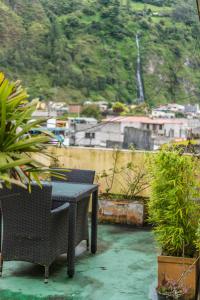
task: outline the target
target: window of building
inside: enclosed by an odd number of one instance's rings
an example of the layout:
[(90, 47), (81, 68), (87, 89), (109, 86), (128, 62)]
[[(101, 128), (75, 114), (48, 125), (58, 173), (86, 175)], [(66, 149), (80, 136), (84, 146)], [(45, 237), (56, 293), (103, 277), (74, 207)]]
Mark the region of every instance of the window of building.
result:
[(170, 137), (172, 137), (173, 139), (174, 135), (174, 129), (170, 129)]
[(159, 130), (162, 130), (163, 129), (163, 125), (159, 125)]
[(156, 124), (153, 124), (153, 129), (155, 132), (156, 128)]
[(95, 139), (95, 133), (91, 132), (86, 132), (85, 134), (85, 138), (88, 139)]
[(147, 125), (147, 129), (149, 130), (150, 129), (150, 125), (148, 123)]

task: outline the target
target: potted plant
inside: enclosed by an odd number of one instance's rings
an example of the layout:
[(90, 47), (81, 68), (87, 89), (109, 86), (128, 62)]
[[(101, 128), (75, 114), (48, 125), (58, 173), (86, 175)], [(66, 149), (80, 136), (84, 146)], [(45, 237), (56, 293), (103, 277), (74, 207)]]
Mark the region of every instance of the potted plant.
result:
[(157, 290), (158, 300), (174, 300), (172, 299), (182, 300), (188, 295), (189, 291), (180, 284), (179, 282), (175, 281), (169, 281), (165, 279), (164, 279), (160, 285), (158, 286), (156, 290)]
[(149, 219), (154, 226), (154, 231), (156, 239), (161, 249), (161, 254), (158, 258), (158, 286), (160, 286), (165, 278), (169, 280), (177, 281), (186, 270), (190, 270), (184, 277), (182, 281), (184, 287), (191, 290), (191, 299), (195, 296), (198, 274), (198, 263), (196, 241), (197, 239), (196, 234), (199, 217), (199, 207), (194, 199), (198, 197), (198, 183), (196, 175), (197, 171), (197, 162), (194, 157), (182, 155), (177, 151), (168, 151), (164, 149), (153, 156), (150, 167), (150, 171), (152, 176), (150, 201), (148, 203), (149, 215)]
[(200, 251), (200, 219), (198, 225), (198, 226), (196, 234), (196, 246), (198, 251)]
[[(145, 214), (145, 208), (146, 198), (140, 195), (148, 188), (149, 184), (144, 166), (145, 165), (136, 165), (133, 161), (135, 160), (130, 161), (122, 166), (118, 167), (118, 160), (120, 153), (118, 149), (113, 152), (113, 168), (107, 171), (104, 170), (102, 173), (98, 174), (97, 181), (104, 184), (106, 190), (100, 194), (99, 207), (99, 220), (102, 222), (128, 224), (142, 226), (144, 222)], [(118, 194), (112, 192), (114, 185), (118, 187)]]
[(38, 104), (38, 100), (29, 101), (27, 92), (21, 86), (19, 81), (15, 82), (11, 82), (5, 78), (4, 74), (0, 72), (0, 121), (1, 125), (0, 130), (0, 187), (2, 187), (2, 182), (8, 186), (12, 184), (17, 184), (26, 187), (33, 180), (40, 184), (40, 177), (41, 173), (48, 173), (49, 169), (43, 165), (41, 157), (48, 154), (46, 150), (46, 144), (52, 137), (46, 132), (34, 137), (30, 132), (32, 128), (39, 128), (41, 124), (46, 120), (42, 119), (32, 121), (32, 113), (35, 111)]

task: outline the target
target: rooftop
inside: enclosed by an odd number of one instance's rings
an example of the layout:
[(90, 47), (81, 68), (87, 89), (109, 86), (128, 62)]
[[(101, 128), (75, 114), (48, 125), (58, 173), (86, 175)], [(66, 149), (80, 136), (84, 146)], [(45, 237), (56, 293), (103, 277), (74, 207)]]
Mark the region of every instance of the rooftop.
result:
[(187, 124), (187, 119), (172, 119), (160, 118), (156, 118), (154, 119), (149, 117), (143, 116), (136, 116), (122, 117), (122, 116), (120, 117), (104, 119), (103, 122), (107, 122), (122, 123), (137, 123), (154, 124)]
[(114, 300), (118, 299), (123, 300), (143, 300), (154, 299), (153, 294), (154, 287), (156, 284), (156, 250), (152, 232), (147, 229), (138, 229), (131, 227), (104, 225), (99, 225), (99, 246), (98, 253), (93, 256), (89, 253), (84, 251), (84, 244), (77, 249), (78, 258), (77, 256), (76, 273), (74, 279), (67, 278), (66, 257), (61, 257), (52, 265), (49, 283), (45, 285), (43, 282), (43, 268), (39, 266), (28, 263), (16, 262), (5, 262), (3, 276), (1, 279), (0, 296), (0, 300), (39, 300), (43, 299), (54, 300), (74, 300), (91, 299), (100, 300), (105, 299)]

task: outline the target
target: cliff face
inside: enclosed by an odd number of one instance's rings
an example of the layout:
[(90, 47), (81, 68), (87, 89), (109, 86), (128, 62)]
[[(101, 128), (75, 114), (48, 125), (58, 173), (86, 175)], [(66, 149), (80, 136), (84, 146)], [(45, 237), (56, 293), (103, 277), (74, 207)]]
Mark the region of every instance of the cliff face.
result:
[(136, 75), (138, 51), (135, 38), (137, 33), (140, 38), (141, 71), (146, 101), (153, 105), (159, 103), (176, 101), (181, 102), (199, 102), (200, 96), (200, 43), (198, 39), (200, 35), (200, 29), (193, 1), (165, 0), (145, 0), (141, 1), (121, 0), (62, 0), (58, 1), (48, 0), (0, 0), (0, 68), (12, 78), (21, 78), (28, 87), (32, 97), (40, 97), (44, 99), (65, 100), (70, 102), (88, 99), (96, 100), (121, 101), (134, 103), (138, 96)]

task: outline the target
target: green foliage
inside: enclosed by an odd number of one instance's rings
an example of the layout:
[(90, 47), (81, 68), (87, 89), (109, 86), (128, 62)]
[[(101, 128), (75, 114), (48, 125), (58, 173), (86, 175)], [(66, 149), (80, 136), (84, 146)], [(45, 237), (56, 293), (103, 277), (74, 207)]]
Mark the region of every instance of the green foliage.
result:
[(198, 251), (200, 251), (200, 220), (199, 222), (196, 234), (196, 246)]
[(146, 114), (150, 113), (150, 109), (148, 105), (149, 104), (144, 103), (146, 104), (141, 104), (136, 106), (131, 109), (131, 114), (136, 115), (148, 115)]
[(192, 156), (181, 156), (178, 151), (173, 151), (169, 152), (162, 150), (152, 158), (150, 169), (152, 177), (151, 187), (152, 191), (149, 203), (149, 212), (150, 220), (154, 225), (154, 231), (157, 240), (162, 249), (162, 254), (164, 255), (194, 257), (196, 250), (195, 244), (196, 238), (196, 233), (199, 217), (199, 206), (195, 203), (194, 199), (199, 197), (197, 188), (198, 182), (195, 176), (197, 171), (197, 163)]
[(112, 109), (114, 110), (112, 111), (119, 114), (122, 113), (127, 112), (128, 109), (127, 108), (125, 104), (120, 102), (116, 102), (115, 104), (114, 102)]
[(187, 1), (178, 1), (178, 2), (174, 7), (172, 13), (172, 17), (175, 21), (179, 22), (183, 22), (189, 25), (190, 25), (193, 23), (195, 23), (195, 13), (196, 7), (193, 6), (191, 0)]
[(138, 2), (136, 1), (141, 2), (154, 5), (159, 6), (165, 6), (163, 5), (169, 6), (175, 2), (175, 0), (136, 0), (134, 1)]
[(189, 291), (190, 290), (186, 288), (182, 282), (176, 281), (169, 281), (165, 279), (164, 279), (161, 285), (156, 288), (158, 295), (165, 297), (163, 298), (174, 299), (174, 300), (176, 299), (178, 300), (183, 299), (188, 296)]
[(142, 73), (147, 102), (151, 105), (168, 102), (198, 102), (200, 91), (199, 81), (200, 73), (200, 47), (198, 41), (200, 30), (194, 3), (190, 0), (186, 1), (174, 0), (145, 0), (141, 1), (121, 0), (61, 0), (57, 1), (49, 0), (35, 0), (30, 6), (30, 0), (0, 0), (0, 60), (1, 70), (13, 78), (21, 78), (25, 83), (32, 98), (37, 97), (47, 100), (74, 102), (82, 102), (89, 98), (95, 101), (100, 98), (111, 102), (120, 101), (128, 103), (135, 103), (137, 98), (136, 68), (137, 50), (135, 39), (136, 32), (140, 33)]
[(98, 106), (94, 104), (95, 105), (88, 105), (84, 106), (83, 111), (82, 109), (81, 115), (85, 117), (91, 117), (95, 118), (99, 120), (101, 118), (101, 114)]
[(48, 168), (45, 168), (41, 161), (41, 156), (37, 158), (34, 156), (38, 154), (42, 155), (46, 155), (45, 148), (46, 148), (45, 143), (49, 141), (50, 139), (47, 134), (42, 134), (39, 136), (34, 137), (29, 133), (32, 128), (38, 127), (44, 120), (31, 121), (32, 114), (35, 110), (38, 102), (36, 99), (31, 102), (28, 101), (28, 96), (25, 90), (21, 87), (19, 82), (14, 83), (7, 80), (1, 72), (0, 75), (0, 121), (1, 125), (0, 132), (0, 180), (4, 182), (9, 186), (11, 184), (18, 184), (24, 186), (34, 180), (40, 185), (39, 175), (43, 172), (48, 172)]

